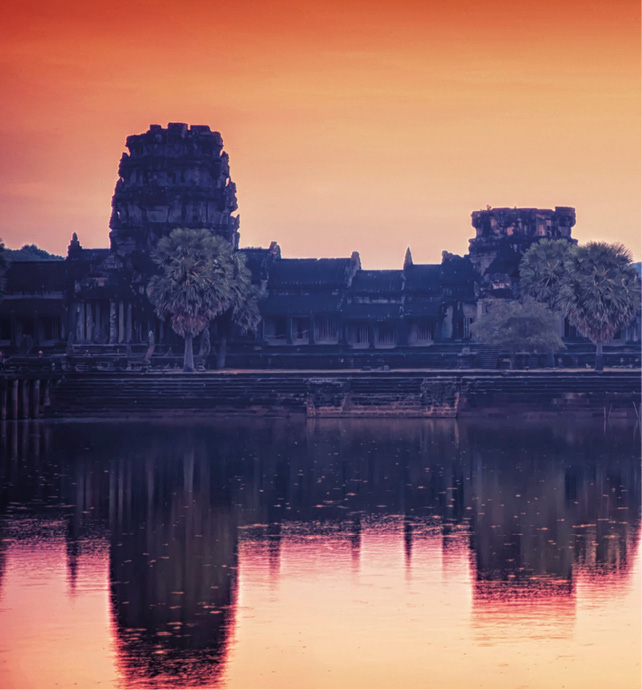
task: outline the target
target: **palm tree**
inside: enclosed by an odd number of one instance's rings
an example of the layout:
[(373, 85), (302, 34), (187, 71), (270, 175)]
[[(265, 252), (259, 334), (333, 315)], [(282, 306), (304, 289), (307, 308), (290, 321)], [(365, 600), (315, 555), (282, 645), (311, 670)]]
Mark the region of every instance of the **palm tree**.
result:
[(152, 254), (152, 258), (159, 268), (159, 273), (151, 278), (148, 287), (148, 296), (160, 319), (169, 319), (173, 330), (185, 340), (184, 371), (194, 371), (193, 338), (201, 333), (212, 320), (228, 309), (232, 296), (231, 284), (234, 277), (234, 265), (232, 259), (232, 247), (228, 241), (204, 229), (175, 229), (167, 236), (160, 239)]
[[(524, 254), (520, 263), (519, 271), (520, 277), (520, 287), (523, 295), (530, 297), (546, 305), (553, 311), (559, 312), (559, 291), (565, 277), (565, 260), (574, 245), (567, 240), (559, 240), (544, 239), (532, 244)], [(555, 363), (554, 351), (548, 353), (548, 366), (553, 367)]]
[(233, 268), (233, 277), (230, 283), (230, 299), (228, 307), (218, 320), (219, 338), (217, 353), (217, 368), (222, 370), (225, 366), (227, 343), (232, 325), (236, 325), (242, 332), (255, 331), (260, 321), (260, 315), (258, 304), (260, 292), (257, 286), (253, 285), (251, 273), (246, 264), (245, 255), (235, 251), (231, 256)]
[(523, 293), (545, 304), (554, 310), (558, 308), (559, 292), (566, 273), (565, 262), (573, 246), (566, 240), (556, 240), (544, 239), (531, 245), (522, 258), (519, 269), (520, 279), (520, 285)]
[(619, 329), (628, 325), (640, 309), (640, 281), (632, 261), (630, 252), (621, 244), (609, 244), (601, 242), (589, 242), (585, 246), (574, 248), (568, 255), (564, 264), (565, 276), (559, 291), (559, 305), (572, 325), (596, 345), (595, 371), (603, 371), (603, 344), (612, 340)]

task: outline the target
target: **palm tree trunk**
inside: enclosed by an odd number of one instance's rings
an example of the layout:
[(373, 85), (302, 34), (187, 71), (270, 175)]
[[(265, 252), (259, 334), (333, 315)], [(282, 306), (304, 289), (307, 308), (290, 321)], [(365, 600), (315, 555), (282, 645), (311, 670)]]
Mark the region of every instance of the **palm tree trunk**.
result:
[(225, 369), (226, 356), (227, 334), (227, 330), (224, 326), (220, 337), (219, 344), (217, 351), (217, 369)]
[(596, 344), (596, 348), (595, 371), (597, 372), (602, 372), (604, 368), (603, 347), (603, 343), (600, 342)]
[(185, 337), (184, 363), (183, 370), (185, 372), (193, 372), (194, 370), (193, 338), (192, 334), (187, 334)]

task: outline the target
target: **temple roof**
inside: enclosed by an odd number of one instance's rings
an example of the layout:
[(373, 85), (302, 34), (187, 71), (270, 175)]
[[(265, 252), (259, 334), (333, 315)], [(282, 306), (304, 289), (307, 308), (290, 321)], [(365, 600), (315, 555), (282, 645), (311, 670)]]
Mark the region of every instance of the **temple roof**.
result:
[(111, 250), (108, 248), (82, 248), (79, 253), (78, 258), (83, 261), (92, 262), (102, 261), (108, 257)]
[(347, 287), (350, 278), (356, 266), (351, 258), (324, 259), (281, 259), (274, 262), (270, 269), (269, 283), (270, 288), (293, 287), (321, 287), (325, 288), (340, 287)]
[(473, 265), (468, 257), (451, 256), (443, 261), (441, 267), (441, 282), (450, 297), (462, 300), (475, 300), (475, 282), (477, 274)]
[(404, 270), (405, 281), (406, 281), (405, 287), (406, 291), (431, 292), (438, 292), (440, 288), (441, 268), (441, 264), (413, 264)]
[(342, 296), (323, 293), (319, 294), (269, 294), (260, 304), (261, 312), (265, 315), (306, 316), (313, 314), (327, 314), (336, 313), (340, 311)]
[(359, 293), (376, 293), (374, 294), (401, 292), (403, 288), (404, 275), (402, 270), (361, 270), (356, 273), (350, 287), (350, 292)]
[(267, 263), (271, 254), (271, 250), (267, 248), (253, 247), (239, 249), (239, 252), (245, 256), (247, 267), (251, 270), (253, 282), (257, 282), (267, 278)]
[(21, 261), (9, 265), (6, 278), (6, 294), (19, 293), (25, 293), (32, 294), (48, 292), (60, 292), (66, 289), (66, 263), (62, 261), (51, 261)]

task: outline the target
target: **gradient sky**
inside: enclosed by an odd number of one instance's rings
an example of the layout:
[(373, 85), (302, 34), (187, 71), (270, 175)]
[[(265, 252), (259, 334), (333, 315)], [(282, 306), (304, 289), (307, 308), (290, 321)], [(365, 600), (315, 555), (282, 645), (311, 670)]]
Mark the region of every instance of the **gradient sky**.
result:
[(107, 246), (111, 199), (126, 135), (146, 131), (150, 123), (184, 122), (209, 125), (222, 133), (238, 189), (242, 246), (280, 242), (284, 256), (345, 256), (358, 249), (365, 268), (400, 267), (408, 244), (417, 262), (439, 262), (442, 249), (464, 254), (472, 232), (470, 212), (490, 206), (576, 206), (578, 221), (574, 235), (582, 242), (594, 239), (624, 242), (640, 258), (640, 5), (638, 0), (246, 0), (219, 2), (200, 0), (119, 0), (105, 1), (25, 0), (5, 8), (1, 69), (3, 88), (0, 124), (0, 234), (10, 248), (33, 242), (51, 251), (64, 254), (72, 232), (77, 231), (83, 246)]

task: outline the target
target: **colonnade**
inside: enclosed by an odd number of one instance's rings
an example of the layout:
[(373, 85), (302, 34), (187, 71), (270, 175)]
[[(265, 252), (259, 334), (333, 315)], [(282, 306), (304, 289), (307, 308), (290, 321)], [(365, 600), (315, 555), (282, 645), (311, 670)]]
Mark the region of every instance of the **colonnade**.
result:
[(41, 377), (33, 376), (20, 378), (20, 376), (0, 378), (0, 416), (1, 420), (12, 419), (27, 419), (40, 417), (45, 409), (51, 406), (51, 395), (52, 377)]
[(120, 344), (136, 342), (146, 342), (149, 330), (154, 329), (157, 342), (163, 341), (164, 333), (163, 323), (155, 319), (138, 322), (133, 305), (123, 300), (112, 299), (108, 301), (87, 301), (77, 302), (72, 305), (70, 317), (71, 317), (70, 332), (74, 334), (75, 343)]

